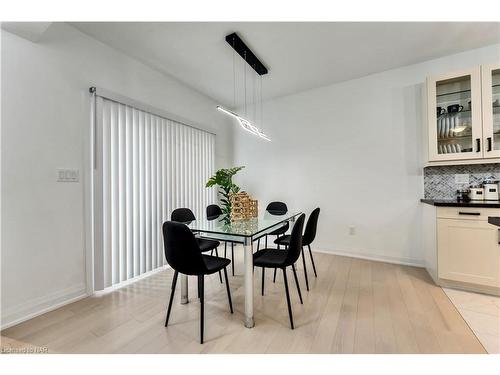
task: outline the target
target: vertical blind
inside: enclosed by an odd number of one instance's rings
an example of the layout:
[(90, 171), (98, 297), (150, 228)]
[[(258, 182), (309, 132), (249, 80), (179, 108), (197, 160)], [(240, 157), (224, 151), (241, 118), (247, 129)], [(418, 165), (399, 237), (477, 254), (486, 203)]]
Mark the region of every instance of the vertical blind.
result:
[(107, 98), (96, 96), (95, 156), (94, 215), (94, 290), (101, 290), (153, 270), (165, 264), (161, 224), (169, 218), (172, 210), (179, 207), (189, 207), (197, 217), (204, 217), (206, 205), (215, 202), (215, 190), (205, 188), (205, 183), (214, 172), (214, 149), (215, 135)]

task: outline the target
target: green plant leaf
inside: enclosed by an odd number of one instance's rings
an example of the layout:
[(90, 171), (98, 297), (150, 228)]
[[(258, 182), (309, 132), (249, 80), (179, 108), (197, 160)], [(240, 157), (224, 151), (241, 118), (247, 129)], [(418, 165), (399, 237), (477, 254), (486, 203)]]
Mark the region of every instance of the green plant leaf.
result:
[(244, 168), (244, 166), (235, 167), (226, 169), (219, 169), (206, 183), (206, 187), (209, 188), (215, 186), (219, 186), (218, 193), (222, 196), (221, 201), (222, 206), (221, 209), (224, 215), (221, 220), (228, 224), (230, 223), (230, 216), (232, 208), (230, 198), (230, 194), (240, 192), (240, 187), (233, 183), (232, 178), (235, 174)]

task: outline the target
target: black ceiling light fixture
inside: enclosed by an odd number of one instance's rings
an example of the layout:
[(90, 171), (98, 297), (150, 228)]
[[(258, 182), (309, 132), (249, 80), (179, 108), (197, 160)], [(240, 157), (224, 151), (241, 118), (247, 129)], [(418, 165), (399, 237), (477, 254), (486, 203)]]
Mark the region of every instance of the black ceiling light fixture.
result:
[[(226, 42), (233, 48), (233, 95), (234, 101), (233, 105), (235, 105), (236, 89), (235, 60), (235, 53), (237, 53), (257, 74), (260, 78), (260, 103), (261, 127), (262, 125), (262, 76), (268, 73), (268, 69), (266, 67), (236, 33), (232, 33), (225, 37)], [(236, 113), (221, 106), (217, 106), (217, 109), (228, 115), (237, 119), (240, 126), (245, 130), (265, 140), (270, 141), (270, 138), (260, 129), (245, 118)], [(247, 68), (245, 64), (244, 71), (244, 89), (245, 93), (244, 97), (245, 111), (245, 117), (247, 112), (247, 105), (246, 74)], [(256, 104), (255, 83), (253, 84), (254, 98), (254, 122), (256, 117)]]

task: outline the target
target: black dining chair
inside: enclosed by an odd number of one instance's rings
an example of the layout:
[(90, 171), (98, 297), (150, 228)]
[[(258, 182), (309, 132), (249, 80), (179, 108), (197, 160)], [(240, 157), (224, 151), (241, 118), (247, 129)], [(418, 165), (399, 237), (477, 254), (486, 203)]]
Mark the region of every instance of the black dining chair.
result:
[[(218, 205), (214, 204), (212, 204), (207, 206), (206, 210), (207, 220), (211, 221), (214, 220), (218, 219), (223, 213), (221, 209)], [(232, 264), (231, 262), (232, 272), (232, 276), (236, 275), (235, 274), (234, 250), (234, 242), (230, 242), (231, 246), (231, 256)], [(227, 257), (227, 245), (228, 241), (224, 241), (224, 257)]]
[[(305, 257), (303, 247), (308, 246), (309, 253), (315, 277), (317, 277), (317, 273), (314, 260), (311, 249), (311, 244), (314, 240), (316, 235), (318, 219), (320, 211), (319, 207), (312, 211), (308, 219), (303, 236), (302, 247), (301, 251), (305, 278), (307, 292), (309, 289), (308, 278)], [(275, 240), (275, 242), (278, 246), (281, 245), (288, 246), (290, 242), (291, 236), (289, 235), (284, 235)]]
[(266, 248), (258, 251), (253, 255), (254, 267), (262, 267), (262, 296), (264, 292), (265, 268), (282, 269), (285, 287), (291, 329), (294, 329), (293, 318), (287, 278), (286, 268), (291, 267), (292, 269), (299, 296), (301, 303), (303, 303), (298, 280), (295, 268), (295, 265), (300, 255), (302, 247), (302, 233), (305, 217), (302, 213), (296, 221), (291, 233), (288, 247), (286, 250), (270, 249)]
[[(286, 204), (282, 202), (277, 201), (267, 204), (266, 211), (273, 215), (284, 215), (288, 212), (288, 208)], [(284, 234), (288, 231), (289, 227), (289, 222), (287, 221), (281, 226), (265, 235), (265, 246), (267, 249), (267, 235), (274, 235), (278, 237)], [(259, 250), (260, 240), (259, 238), (257, 247)]]
[[(273, 215), (284, 215), (288, 212), (288, 208), (286, 204), (278, 201), (270, 202), (266, 208), (266, 211)], [(289, 223), (287, 220), (283, 225), (276, 229), (268, 233), (264, 236), (265, 240), (265, 248), (269, 247), (268, 246), (268, 235), (273, 235), (277, 236), (277, 239), (288, 231), (289, 227)], [(274, 271), (273, 283), (276, 279), (276, 268)], [(257, 251), (260, 247), (260, 237), (257, 244)], [(278, 245), (278, 249), (281, 247)]]
[(202, 254), (199, 243), (190, 229), (184, 224), (172, 221), (168, 221), (163, 224), (163, 230), (165, 257), (169, 265), (174, 269), (174, 273), (165, 323), (167, 328), (179, 273), (198, 277), (198, 284), (200, 300), (200, 343), (203, 344), (204, 338), (204, 276), (223, 270), (224, 274), (230, 310), (233, 313), (232, 303), (226, 268), (231, 262), (229, 259)]
[[(171, 214), (171, 220), (176, 222), (185, 223), (189, 223), (196, 220), (194, 213), (188, 208), (178, 208), (173, 210)], [(196, 237), (201, 252), (206, 252), (211, 251), (212, 254), (214, 250), (217, 257), (218, 255), (218, 247), (221, 243), (219, 241), (207, 239)], [(222, 284), (222, 277), (219, 271), (219, 279)]]

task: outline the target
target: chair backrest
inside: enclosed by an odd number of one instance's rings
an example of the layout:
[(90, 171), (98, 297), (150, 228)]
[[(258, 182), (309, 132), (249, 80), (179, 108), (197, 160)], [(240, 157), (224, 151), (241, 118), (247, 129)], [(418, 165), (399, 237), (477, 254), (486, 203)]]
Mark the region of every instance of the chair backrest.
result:
[(318, 208), (314, 209), (310, 215), (306, 224), (306, 225), (303, 237), (303, 245), (305, 246), (309, 245), (314, 241), (316, 234), (317, 228), (317, 224), (320, 211), (320, 210), (319, 206)]
[(207, 206), (206, 211), (207, 218), (208, 220), (212, 220), (217, 219), (221, 214), (222, 216), (222, 211), (220, 207), (218, 205), (214, 204)]
[(295, 223), (292, 229), (289, 246), (288, 247), (288, 251), (287, 256), (285, 261), (285, 265), (287, 266), (295, 263), (299, 257), (301, 253), (302, 247), (302, 237), (303, 237), (302, 233), (304, 225), (305, 218), (305, 214), (301, 214)]
[(188, 208), (176, 208), (171, 214), (171, 220), (174, 221), (184, 223), (190, 222), (196, 220), (196, 219), (192, 211)]
[(286, 204), (278, 201), (269, 203), (265, 210), (274, 215), (283, 215), (287, 213), (288, 209)]
[(202, 257), (202, 255), (198, 244), (192, 231), (184, 224), (172, 221), (166, 221), (163, 225), (164, 249), (166, 259), (169, 265), (175, 270), (183, 274), (190, 275), (201, 275), (206, 273), (207, 269)]

